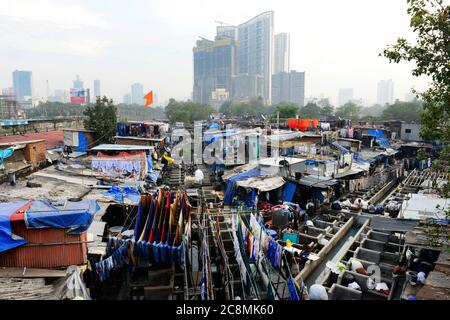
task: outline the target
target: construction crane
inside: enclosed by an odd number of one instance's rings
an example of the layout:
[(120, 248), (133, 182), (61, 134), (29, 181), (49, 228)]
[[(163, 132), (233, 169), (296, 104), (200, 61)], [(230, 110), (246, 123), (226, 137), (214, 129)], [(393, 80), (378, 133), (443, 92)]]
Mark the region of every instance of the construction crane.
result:
[(219, 23), (222, 28), (225, 24), (225, 26), (230, 26), (234, 27), (236, 26), (225, 22), (219, 21), (214, 21), (215, 23)]

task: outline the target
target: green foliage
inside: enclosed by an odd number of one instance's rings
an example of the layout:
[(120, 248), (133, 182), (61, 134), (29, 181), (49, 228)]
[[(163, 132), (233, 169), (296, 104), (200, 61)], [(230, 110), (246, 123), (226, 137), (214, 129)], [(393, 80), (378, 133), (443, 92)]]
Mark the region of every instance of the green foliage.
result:
[(324, 118), (331, 118), (333, 117), (335, 112), (334, 107), (328, 104), (329, 105), (325, 105), (327, 106), (322, 107), (321, 112), (321, 116)]
[(420, 122), (422, 110), (422, 104), (418, 101), (406, 102), (398, 101), (398, 100), (393, 104), (387, 106), (383, 111), (381, 115), (381, 120), (398, 120), (408, 122)]
[(84, 126), (86, 129), (95, 131), (95, 138), (98, 143), (112, 143), (114, 137), (116, 133), (117, 121), (117, 110), (114, 104), (112, 99), (109, 99), (105, 96), (101, 97), (97, 97), (96, 104), (87, 106), (84, 112), (85, 119), (84, 120)]
[(353, 102), (348, 102), (342, 106), (337, 108), (336, 112), (336, 116), (345, 119), (349, 119), (353, 121), (357, 121), (360, 117), (360, 113), (362, 109), (362, 106), (358, 105)]
[(282, 119), (294, 118), (299, 112), (299, 105), (298, 105), (294, 103), (281, 103), (276, 106), (276, 107), (275, 111), (273, 115), (276, 117), (276, 113), (279, 112), (279, 118)]
[(135, 104), (119, 104), (116, 106), (117, 110), (118, 118), (122, 121), (142, 121), (154, 119), (160, 119), (164, 120), (167, 119), (164, 108), (160, 107), (148, 107), (146, 108), (141, 105)]
[(67, 117), (82, 116), (86, 106), (82, 106), (77, 104), (64, 103), (58, 102), (42, 102), (34, 108), (26, 110), (26, 114), (27, 118), (32, 119), (49, 119), (61, 117)]
[(310, 119), (316, 119), (320, 118), (322, 110), (316, 103), (310, 102), (300, 109), (300, 116), (301, 118)]
[(248, 101), (224, 103), (219, 111), (223, 113), (227, 116), (234, 117), (258, 117), (262, 114), (271, 114), (275, 112), (276, 108), (271, 106), (269, 107), (264, 105), (262, 98), (254, 98)]
[(428, 89), (417, 95), (423, 100), (422, 127), (421, 136), (431, 139), (445, 141), (450, 141), (450, 65), (450, 26), (449, 22), (450, 6), (442, 0), (407, 0), (408, 4), (407, 13), (411, 16), (410, 25), (417, 36), (415, 44), (410, 43), (405, 39), (400, 37), (395, 44), (387, 47), (382, 54), (391, 62), (398, 63), (402, 61), (413, 61), (415, 66), (411, 73), (415, 76), (429, 76), (432, 81)]
[(227, 100), (221, 106), (220, 105), (219, 112), (226, 115), (229, 115), (231, 111), (232, 101), (228, 100)]
[(174, 99), (170, 99), (168, 104), (165, 109), (166, 114), (171, 123), (179, 122), (183, 122), (186, 124), (192, 124), (196, 121), (209, 119), (210, 115), (214, 113), (214, 109), (210, 106), (191, 102), (179, 102)]

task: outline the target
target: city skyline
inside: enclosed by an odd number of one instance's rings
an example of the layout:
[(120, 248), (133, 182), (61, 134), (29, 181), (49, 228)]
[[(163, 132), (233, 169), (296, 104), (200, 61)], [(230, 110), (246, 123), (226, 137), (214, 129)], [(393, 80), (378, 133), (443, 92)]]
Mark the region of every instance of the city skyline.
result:
[[(406, 64), (394, 65), (378, 55), (388, 43), (392, 43), (397, 35), (411, 36), (405, 2), (381, 1), (361, 4), (357, 1), (350, 1), (344, 5), (328, 1), (321, 3), (274, 3), (267, 1), (241, 3), (232, 1), (226, 9), (217, 10), (213, 3), (201, 1), (190, 3), (176, 2), (176, 6), (188, 14), (171, 16), (169, 13), (173, 5), (155, 2), (136, 1), (129, 5), (129, 13), (134, 22), (126, 25), (122, 23), (120, 6), (112, 4), (109, 8), (103, 8), (100, 2), (79, 1), (76, 6), (63, 1), (51, 4), (45, 12), (32, 2), (23, 0), (5, 4), (0, 10), (1, 25), (3, 32), (0, 39), (4, 45), (0, 57), (4, 63), (0, 67), (0, 85), (2, 89), (12, 86), (10, 73), (15, 69), (32, 71), (35, 95), (43, 98), (46, 93), (46, 80), (49, 80), (51, 92), (56, 89), (70, 89), (74, 74), (80, 74), (87, 88), (96, 79), (102, 80), (102, 92), (119, 103), (132, 82), (139, 82), (157, 92), (162, 102), (170, 98), (183, 99), (190, 98), (193, 83), (192, 60), (192, 45), (199, 36), (207, 36), (214, 33), (214, 20), (221, 20), (235, 25), (267, 10), (275, 11), (275, 34), (289, 31), (291, 52), (290, 68), (307, 72), (307, 96), (318, 96), (322, 93), (336, 104), (338, 88), (353, 87), (357, 96), (376, 102), (376, 85), (382, 79), (392, 79), (395, 83), (395, 98), (403, 99), (413, 86), (421, 90), (427, 81), (410, 76), (411, 65)], [(314, 12), (320, 12), (334, 26), (332, 30), (320, 26), (319, 21), (314, 20)], [(382, 12), (386, 17), (386, 24), (377, 23), (375, 17)], [(151, 30), (143, 41), (138, 30)], [(30, 30), (34, 32), (41, 45), (29, 36)], [(77, 19), (73, 18), (73, 12), (77, 12)], [(351, 28), (355, 24), (359, 24), (359, 28)]]

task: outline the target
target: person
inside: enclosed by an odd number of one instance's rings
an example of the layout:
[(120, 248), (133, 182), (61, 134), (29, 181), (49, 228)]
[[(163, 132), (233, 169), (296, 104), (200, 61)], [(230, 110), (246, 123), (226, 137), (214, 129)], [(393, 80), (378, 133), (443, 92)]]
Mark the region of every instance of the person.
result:
[(339, 200), (334, 200), (336, 201), (333, 201), (331, 205), (331, 209), (336, 210), (341, 210), (342, 208), (341, 204)]
[(392, 216), (397, 210), (397, 204), (393, 201), (391, 201), (387, 204), (386, 209), (390, 216)]
[(375, 206), (369, 202), (368, 205), (368, 212), (371, 214), (375, 214), (376, 210)]
[(359, 273), (364, 275), (368, 275), (363, 265), (360, 261), (355, 259), (351, 259), (351, 270), (354, 272)]
[(313, 202), (311, 201), (313, 200), (309, 200), (306, 205), (306, 209), (308, 214), (311, 215), (314, 213), (314, 207), (315, 207)]
[(314, 284), (309, 288), (308, 300), (328, 300), (328, 295), (326, 290), (324, 286), (319, 284)]
[(197, 168), (195, 172), (195, 182), (198, 184), (202, 184), (204, 177), (204, 175), (201, 169), (199, 168)]

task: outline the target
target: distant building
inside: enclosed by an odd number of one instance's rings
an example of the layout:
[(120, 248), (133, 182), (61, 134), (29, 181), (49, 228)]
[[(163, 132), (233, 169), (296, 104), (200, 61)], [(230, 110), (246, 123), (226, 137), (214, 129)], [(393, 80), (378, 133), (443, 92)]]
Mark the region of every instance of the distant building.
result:
[(274, 14), (273, 10), (263, 13), (244, 23), (238, 25), (238, 41), (239, 45), (237, 51), (237, 71), (239, 75), (244, 75), (262, 77), (263, 85), (261, 96), (266, 104), (271, 104), (271, 88), (273, 60), (273, 40)]
[(32, 80), (32, 71), (26, 71), (16, 70), (12, 72), (13, 80), (13, 88), (16, 99), (19, 103), (30, 100), (32, 100), (33, 95)]
[(131, 94), (128, 93), (124, 95), (123, 98), (123, 103), (126, 104), (130, 104), (132, 103)]
[(280, 72), (272, 76), (272, 104), (278, 104), (282, 102), (290, 102), (295, 103), (301, 106), (305, 105), (305, 72), (298, 72), (294, 70), (288, 73), (286, 72)]
[(408, 141), (423, 141), (423, 140), (420, 136), (420, 132), (421, 126), (420, 124), (412, 123), (402, 123), (401, 126), (400, 138), (403, 140)]
[(236, 48), (236, 42), (233, 38), (228, 38), (224, 33), (216, 37), (215, 41), (204, 39), (198, 40), (196, 46), (193, 50), (194, 54), (194, 76), (193, 101), (198, 103), (207, 104), (211, 98), (212, 92), (218, 89), (224, 89), (228, 92), (232, 92), (232, 83), (235, 72)]
[(76, 79), (74, 80), (73, 81), (73, 88), (76, 89), (84, 89), (84, 84), (82, 80), (81, 80), (79, 75), (76, 75)]
[(131, 102), (132, 104), (136, 104), (143, 105), (145, 100), (144, 97), (144, 92), (143, 85), (139, 83), (134, 83), (131, 87)]
[(67, 103), (69, 102), (69, 94), (67, 90), (60, 89), (56, 89), (54, 92), (54, 96), (52, 97), (52, 101), (56, 102)]
[(95, 81), (94, 79), (94, 97), (95, 99), (100, 96), (101, 96), (101, 93), (100, 80), (96, 79)]
[(289, 33), (281, 33), (274, 36), (274, 68), (273, 73), (276, 74), (280, 72), (290, 72), (290, 37)]
[(212, 92), (212, 96), (210, 101), (209, 104), (217, 111), (219, 111), (220, 107), (223, 103), (229, 99), (229, 92), (225, 91), (227, 90), (223, 88), (219, 88)]
[(392, 104), (394, 101), (393, 95), (394, 85), (393, 81), (391, 79), (387, 80), (382, 80), (378, 82), (377, 91), (377, 104), (384, 106), (386, 104)]
[(353, 100), (354, 99), (354, 95), (353, 88), (342, 88), (340, 89), (339, 90), (339, 97), (338, 102), (339, 100), (339, 106), (341, 106)]
[(273, 59), (273, 12), (269, 11), (259, 15), (249, 21), (237, 26), (219, 26), (214, 41), (203, 38), (197, 41), (196, 45), (193, 49), (194, 71), (193, 102), (208, 104), (212, 94), (216, 89), (225, 89), (233, 100), (249, 99), (258, 97), (262, 97), (267, 104), (271, 102), (271, 82)]

